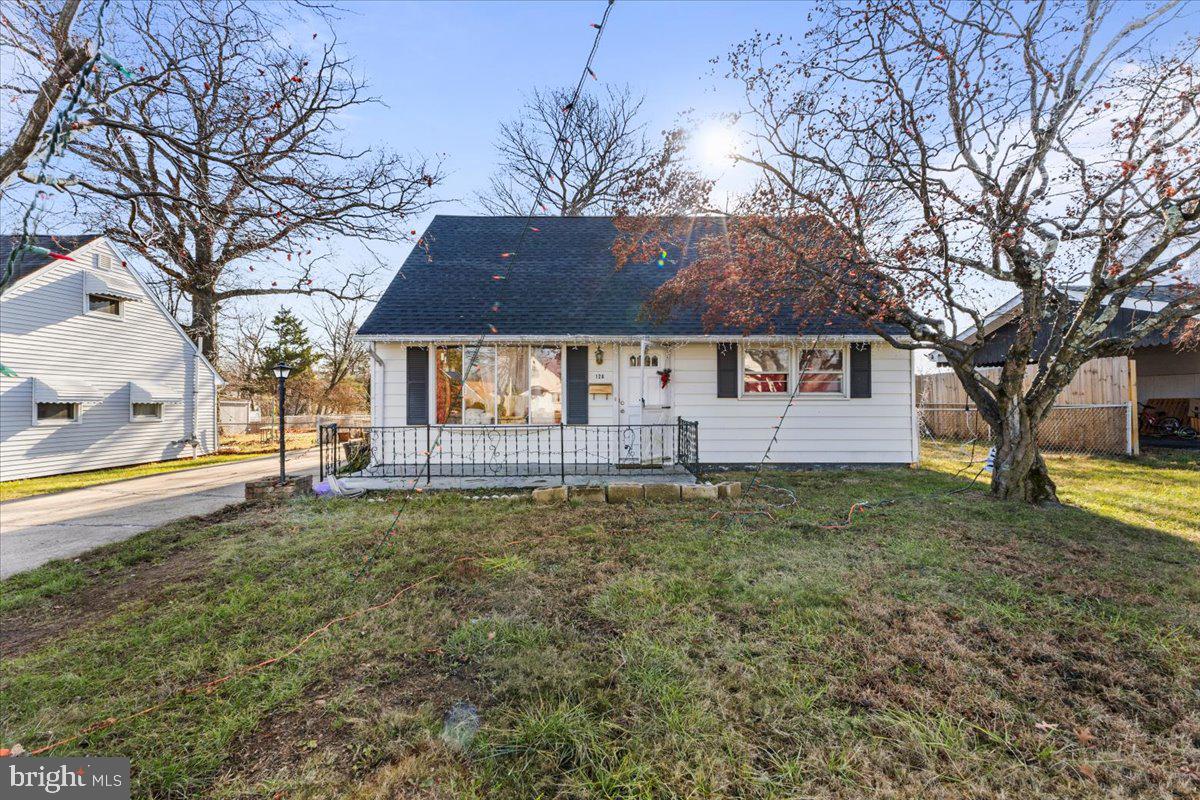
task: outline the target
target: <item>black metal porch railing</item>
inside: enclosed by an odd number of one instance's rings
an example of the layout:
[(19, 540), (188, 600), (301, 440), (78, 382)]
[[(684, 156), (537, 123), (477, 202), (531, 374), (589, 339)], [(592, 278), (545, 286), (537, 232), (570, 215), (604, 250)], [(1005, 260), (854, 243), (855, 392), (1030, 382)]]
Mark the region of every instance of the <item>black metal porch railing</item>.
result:
[(675, 470), (699, 476), (698, 422), (679, 419), (676, 423), (625, 425), (436, 425), (380, 427), (325, 425), (319, 427), (320, 477), (419, 478), (427, 482), (435, 478), (503, 478), (597, 476), (650, 475)]

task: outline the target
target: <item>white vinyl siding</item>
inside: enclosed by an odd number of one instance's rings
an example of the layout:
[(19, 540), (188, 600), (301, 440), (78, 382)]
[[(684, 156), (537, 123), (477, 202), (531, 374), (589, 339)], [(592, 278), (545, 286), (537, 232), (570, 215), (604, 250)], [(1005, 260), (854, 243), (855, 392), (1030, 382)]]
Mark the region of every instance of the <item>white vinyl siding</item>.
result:
[[(789, 411), (770, 461), (777, 464), (909, 464), (917, 459), (912, 387), (913, 363), (910, 353), (878, 342), (872, 348), (872, 397), (850, 398), (840, 395), (798, 397)], [(718, 398), (716, 388), (716, 344), (681, 344), (671, 348), (670, 408), (663, 409), (663, 421), (672, 422), (680, 418), (699, 422), (700, 460), (706, 463), (757, 464), (789, 399), (789, 394), (736, 398)], [(384, 362), (384, 379), (371, 398), (375, 426), (404, 426), (406, 404), (405, 347), (399, 343), (376, 343), (376, 352)], [(616, 424), (622, 382), (616, 366), (624, 348), (605, 346), (605, 365), (594, 365), (595, 344), (589, 347), (590, 382), (613, 384), (616, 396), (589, 399), (589, 425)], [(845, 382), (850, 381), (847, 362)]]
[[(73, 252), (76, 262), (62, 261), (38, 271), (4, 292), (0, 314), (0, 361), (17, 373), (17, 377), (0, 377), (0, 479), (7, 480), (191, 456), (192, 448), (181, 442), (194, 436), (200, 441), (196, 455), (216, 450), (216, 377), (178, 328), (148, 295), (138, 300), (123, 300), (120, 318), (86, 312), (86, 273), (95, 270), (92, 253), (109, 256), (108, 272), (125, 281), (119, 255), (100, 240)], [(68, 425), (33, 425), (34, 380), (58, 378), (85, 382), (95, 390), (96, 399), (79, 404), (77, 421)], [(161, 420), (152, 424), (131, 421), (130, 381), (151, 383), (172, 390), (183, 402), (163, 403)]]
[[(915, 460), (911, 431), (915, 412), (911, 399), (912, 367), (908, 352), (877, 343), (872, 351), (872, 398), (845, 399), (840, 395), (825, 397), (811, 395), (796, 399), (786, 417), (770, 459), (777, 464), (795, 463), (806, 464), (907, 463)], [(717, 398), (715, 344), (689, 344), (674, 348), (672, 380), (674, 416), (699, 422), (700, 460), (706, 463), (757, 463), (771, 438), (774, 427), (787, 406), (789, 395), (746, 398)]]

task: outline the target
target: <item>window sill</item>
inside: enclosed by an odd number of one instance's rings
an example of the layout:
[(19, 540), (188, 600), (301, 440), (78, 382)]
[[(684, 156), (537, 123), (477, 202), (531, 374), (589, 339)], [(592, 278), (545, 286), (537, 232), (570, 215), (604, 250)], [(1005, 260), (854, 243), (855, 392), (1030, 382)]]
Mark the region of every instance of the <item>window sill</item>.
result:
[(64, 427), (76, 424), (81, 420), (76, 419), (74, 420), (35, 420), (34, 425), (36, 427)]

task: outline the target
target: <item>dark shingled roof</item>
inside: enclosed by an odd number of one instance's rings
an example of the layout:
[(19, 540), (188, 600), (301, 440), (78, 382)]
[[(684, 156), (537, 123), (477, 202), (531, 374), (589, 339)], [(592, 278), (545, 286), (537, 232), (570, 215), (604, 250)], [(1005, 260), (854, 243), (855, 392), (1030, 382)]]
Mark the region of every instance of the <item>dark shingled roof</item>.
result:
[[(1001, 366), (1006, 360), (1007, 352), (1016, 336), (1017, 321), (1010, 321), (998, 327), (986, 337), (986, 343), (975, 355), (974, 362), (976, 366)], [(1121, 308), (1106, 327), (1103, 335), (1107, 337), (1127, 335), (1133, 326), (1153, 315), (1149, 310)], [(1164, 330), (1144, 337), (1132, 345), (1131, 350), (1177, 344), (1185, 333), (1186, 322), (1180, 321)], [(1047, 346), (1059, 333), (1054, 330), (1051, 317), (1043, 324), (1035, 338), (1031, 361), (1036, 361), (1045, 350)], [(1164, 302), (1178, 297), (1182, 291), (1167, 286), (1153, 288), (1148, 287), (1140, 299), (1151, 299)], [(938, 363), (945, 363), (945, 358), (937, 357)], [(1073, 307), (1079, 304), (1072, 302)]]
[[(100, 234), (82, 234), (78, 235), (40, 235), (32, 237), (32, 245), (60, 253), (69, 253), (100, 237)], [(53, 259), (24, 250), (18, 257), (12, 275), (5, 284), (6, 286), (44, 267), (54, 263)], [(20, 234), (0, 236), (0, 280), (2, 280), (12, 250), (20, 245), (22, 239)]]
[[(641, 308), (652, 292), (686, 265), (677, 253), (670, 253), (666, 264), (628, 264), (617, 271), (611, 247), (619, 234), (610, 217), (537, 217), (531, 224), (540, 230), (529, 233), (511, 264), (500, 254), (516, 247), (525, 219), (518, 217), (464, 216), (437, 215), (358, 332), (363, 336), (468, 336), (478, 334), (491, 323), (499, 336), (640, 336), (740, 335), (744, 331), (725, 328), (706, 330), (701, 323), (702, 308), (679, 311), (660, 324), (641, 317)], [(811, 313), (802, 325), (789, 313), (750, 333), (850, 335), (872, 335), (866, 325), (850, 316)], [(491, 305), (503, 295), (501, 310), (492, 314)], [(493, 276), (508, 274), (507, 287)], [(698, 231), (716, 222), (697, 225)]]

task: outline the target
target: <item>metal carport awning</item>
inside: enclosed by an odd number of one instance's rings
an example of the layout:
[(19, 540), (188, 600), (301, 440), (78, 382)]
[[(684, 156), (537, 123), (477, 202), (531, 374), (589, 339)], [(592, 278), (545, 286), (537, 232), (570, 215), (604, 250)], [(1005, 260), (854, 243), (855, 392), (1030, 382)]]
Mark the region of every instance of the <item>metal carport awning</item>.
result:
[(149, 403), (180, 404), (184, 402), (183, 391), (169, 388), (159, 384), (143, 381), (129, 381), (130, 403)]
[(103, 397), (103, 393), (84, 380), (72, 378), (55, 377), (34, 379), (34, 401), (41, 403), (66, 403), (99, 402)]
[(119, 276), (89, 272), (86, 276), (87, 293), (130, 301), (140, 301), (143, 295), (138, 286), (131, 280)]

